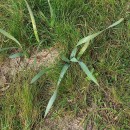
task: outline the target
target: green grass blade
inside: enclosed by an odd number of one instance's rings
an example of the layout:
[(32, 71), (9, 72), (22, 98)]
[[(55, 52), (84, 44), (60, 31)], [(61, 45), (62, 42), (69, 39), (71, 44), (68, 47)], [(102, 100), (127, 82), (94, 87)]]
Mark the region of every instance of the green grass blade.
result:
[(69, 63), (70, 63), (70, 60), (64, 56), (62, 56), (61, 59), (66, 62)]
[(70, 60), (72, 62), (78, 62), (78, 61), (75, 57)]
[(51, 27), (53, 27), (54, 26), (55, 18), (54, 12), (50, 2), (50, 0), (48, 0), (48, 4), (50, 9), (51, 19)]
[(78, 54), (77, 59), (79, 60), (88, 47), (90, 42), (88, 40), (88, 42), (83, 45), (85, 46), (83, 46)]
[(50, 9), (51, 18), (53, 18), (54, 13), (52, 7), (50, 3), (50, 0), (48, 0), (48, 4)]
[(78, 62), (80, 66), (85, 73), (95, 84), (99, 86), (99, 85), (96, 79), (89, 70), (88, 67), (82, 62), (80, 61)]
[(34, 77), (31, 81), (31, 84), (35, 82), (44, 74), (50, 70), (52, 69), (48, 68), (45, 68), (47, 69), (42, 70), (36, 75)]
[(121, 19), (111, 25), (107, 28), (94, 34), (88, 36), (82, 39), (78, 42), (76, 46), (78, 46), (84, 43), (88, 42), (96, 37), (100, 34), (107, 30), (108, 29), (118, 25), (119, 24), (125, 19), (123, 18), (121, 18)]
[(27, 1), (25, 0), (24, 0), (28, 9), (30, 16), (33, 28), (34, 32), (34, 34), (38, 43), (40, 42), (37, 29), (35, 19), (32, 11)]
[(72, 51), (70, 57), (70, 59), (76, 56), (77, 50), (78, 50), (76, 46)]
[(1, 33), (8, 38), (12, 40), (20, 46), (21, 49), (22, 47), (19, 41), (10, 34), (2, 29), (0, 29), (0, 33)]
[(56, 89), (53, 94), (49, 101), (47, 106), (46, 109), (44, 117), (44, 119), (50, 110), (53, 104), (56, 99), (56, 98), (58, 91), (59, 86), (61, 81), (65, 74), (70, 65), (69, 64), (65, 64), (62, 69), (59, 77), (59, 80), (58, 80)]
[(22, 53), (16, 53), (14, 54), (9, 56), (9, 58), (16, 58), (24, 56), (24, 54)]
[(125, 19), (123, 18), (121, 18), (121, 19), (117, 21), (108, 27), (107, 29), (111, 28), (118, 25), (119, 24)]
[(100, 31), (98, 32), (93, 34), (81, 39), (77, 44), (76, 46), (78, 46), (84, 43), (88, 42), (96, 37), (104, 31)]
[(46, 109), (44, 117), (45, 118), (50, 110), (53, 104), (56, 99), (58, 91), (58, 89), (56, 89), (53, 94), (49, 101), (47, 106)]
[(9, 47), (7, 48), (1, 48), (0, 51), (1, 52), (12, 49), (13, 49), (18, 47)]
[(60, 83), (66, 72), (70, 65), (69, 64), (65, 64), (62, 69), (60, 74), (59, 79), (57, 83), (57, 87), (58, 87)]

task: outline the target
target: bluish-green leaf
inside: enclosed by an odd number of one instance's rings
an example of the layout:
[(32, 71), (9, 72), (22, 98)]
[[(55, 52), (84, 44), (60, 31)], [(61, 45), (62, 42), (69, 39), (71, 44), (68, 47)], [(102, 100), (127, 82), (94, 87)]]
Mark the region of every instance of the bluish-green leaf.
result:
[(80, 66), (85, 73), (95, 84), (99, 86), (99, 85), (96, 79), (89, 70), (88, 67), (82, 62), (80, 61), (78, 62)]
[(60, 83), (66, 72), (70, 65), (69, 64), (65, 64), (62, 69), (60, 74), (59, 79), (57, 83), (57, 87), (58, 87)]
[(84, 46), (83, 46), (78, 54), (77, 59), (79, 60), (84, 53), (88, 47), (90, 42), (89, 41), (85, 43)]
[(16, 53), (12, 55), (9, 56), (9, 58), (16, 58), (24, 56), (24, 54), (20, 52), (21, 53)]
[(123, 18), (121, 18), (121, 19), (117, 21), (111, 25), (107, 28), (103, 30), (88, 36), (82, 39), (78, 42), (76, 46), (78, 46), (84, 43), (88, 42), (96, 37), (100, 34), (107, 30), (108, 29), (118, 25), (119, 24), (125, 19)]
[(84, 38), (79, 41), (76, 46), (78, 46), (84, 43), (88, 42), (96, 37), (104, 31), (100, 31), (96, 33), (95, 33)]
[(117, 21), (108, 27), (107, 29), (111, 28), (118, 25), (119, 24), (125, 19), (123, 18), (121, 18), (121, 19)]
[(76, 56), (77, 50), (78, 50), (76, 46), (72, 51), (70, 57), (70, 59)]
[(78, 62), (78, 61), (75, 57), (70, 60), (72, 62)]
[(44, 119), (50, 110), (56, 98), (58, 91), (59, 86), (61, 81), (65, 74), (70, 65), (69, 64), (65, 64), (62, 69), (59, 77), (59, 80), (58, 80), (56, 89), (53, 94), (49, 101), (47, 106), (46, 109), (44, 117)]
[(0, 33), (4, 34), (3, 35), (17, 43), (20, 47), (21, 49), (22, 47), (19, 41), (10, 34), (4, 30), (2, 29), (0, 29)]
[(64, 56), (62, 56), (61, 59), (66, 62), (69, 63), (70, 63), (70, 60)]
[(49, 101), (47, 106), (46, 109), (44, 117), (45, 118), (50, 110), (53, 104), (56, 99), (58, 91), (58, 89), (56, 89), (53, 94)]
[(31, 84), (35, 82), (36, 81), (47, 72), (52, 69), (48, 68), (45, 68), (47, 69), (42, 70), (36, 75), (34, 77), (31, 81)]

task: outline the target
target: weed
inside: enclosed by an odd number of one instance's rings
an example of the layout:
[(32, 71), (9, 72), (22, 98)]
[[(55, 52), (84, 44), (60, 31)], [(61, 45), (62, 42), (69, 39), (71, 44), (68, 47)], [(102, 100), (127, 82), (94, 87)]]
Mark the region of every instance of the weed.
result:
[[(96, 79), (89, 70), (87, 66), (81, 61), (80, 60), (81, 57), (88, 47), (90, 43), (91, 39), (92, 40), (100, 34), (104, 32), (104, 31), (117, 25), (124, 20), (123, 18), (113, 24), (111, 25), (107, 28), (94, 34), (88, 36), (82, 39), (78, 42), (76, 46), (71, 53), (70, 58), (71, 59), (69, 59), (65, 57), (64, 57), (61, 59), (67, 63), (63, 66), (63, 67), (60, 74), (59, 79), (57, 83), (57, 86), (55, 91), (51, 98), (52, 99), (50, 99), (45, 112), (45, 116), (43, 117), (47, 117), (46, 116), (53, 104), (56, 98), (58, 91), (60, 83), (65, 74), (68, 69), (70, 65), (70, 62), (78, 63), (82, 69), (91, 81), (92, 80), (96, 85), (100, 86), (99, 85)], [(35, 76), (32, 80), (33, 82), (35, 81), (42, 76), (45, 72), (41, 72)], [(82, 45), (83, 43), (84, 45), (79, 52), (77, 56), (77, 57), (76, 59), (76, 55), (78, 48), (79, 45)]]
[[(45, 75), (44, 67), (40, 73), (39, 77), (35, 77), (34, 81), (42, 75), (44, 74), (38, 81), (30, 85), (31, 78), (38, 73), (34, 70), (29, 71), (27, 70), (21, 70), (16, 76), (12, 77), (8, 73), (8, 83), (10, 83), (10, 88), (6, 91), (5, 96), (0, 97), (0, 117), (1, 129), (14, 129), (18, 130), (27, 129), (74, 129), (68, 125), (74, 120), (80, 118), (80, 120), (77, 125), (82, 125), (84, 124), (87, 129), (120, 129), (125, 130), (130, 129), (130, 114), (129, 103), (130, 95), (129, 86), (130, 82), (129, 77), (129, 55), (130, 51), (129, 42), (129, 33), (130, 35), (129, 26), (130, 25), (129, 18), (129, 0), (123, 0), (118, 1), (114, 0), (102, 0), (98, 1), (94, 0), (93, 1), (89, 0), (88, 1), (82, 0), (61, 0), (49, 1), (51, 5), (50, 8), (47, 0), (28, 0), (28, 2), (35, 18), (35, 22), (37, 23), (37, 31), (40, 42), (37, 42), (32, 25), (32, 22), (29, 17), (28, 9), (24, 0), (8, 0), (0, 2), (0, 25), (3, 30), (7, 30), (21, 45), (23, 50), (21, 50), (18, 44), (14, 44), (12, 41), (7, 39), (2, 36), (0, 38), (0, 47), (6, 49), (1, 52), (2, 58), (2, 63), (6, 60), (5, 57), (8, 53), (13, 53), (17, 48), (19, 52), (27, 52), (23, 54), (27, 56), (40, 51), (44, 47), (48, 48), (54, 44), (61, 49), (61, 55), (67, 56), (66, 58), (61, 56), (62, 61), (57, 61), (57, 64), (50, 67), (51, 68)], [(58, 99), (54, 104), (53, 113), (49, 113), (45, 120), (43, 118), (47, 103), (54, 90), (61, 71), (65, 64), (70, 64), (69, 68), (64, 76), (59, 88)], [(88, 43), (76, 46), (76, 44), (80, 38), (93, 34), (95, 31), (104, 29), (104, 27), (122, 17), (126, 18), (123, 23), (111, 30), (105, 32), (91, 41), (91, 46), (85, 51), (88, 45)], [(88, 66), (89, 70), (93, 76), (97, 78), (100, 86), (96, 86), (93, 82), (88, 82), (88, 80), (92, 80), (82, 72), (79, 63), (71, 63), (76, 60), (69, 57), (73, 48), (77, 47), (76, 59), (81, 61), (82, 60), (84, 64)], [(52, 7), (54, 15), (50, 13)], [(76, 126), (76, 124), (71, 123), (71, 126)]]

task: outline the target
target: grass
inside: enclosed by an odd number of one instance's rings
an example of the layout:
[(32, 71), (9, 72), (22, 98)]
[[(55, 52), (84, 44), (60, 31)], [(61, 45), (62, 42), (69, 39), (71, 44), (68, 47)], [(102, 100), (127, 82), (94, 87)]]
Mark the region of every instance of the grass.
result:
[[(84, 37), (94, 33), (107, 27), (116, 21), (123, 17), (125, 18), (124, 22), (100, 35), (95, 39), (93, 40), (91, 45), (81, 58), (84, 63), (87, 64), (90, 69), (99, 82), (100, 86), (97, 86), (90, 81), (88, 81), (88, 77), (82, 72), (78, 65), (72, 63), (61, 84), (59, 90), (58, 97), (54, 105), (47, 118), (55, 122), (56, 118), (61, 119), (65, 116), (78, 117), (82, 117), (81, 125), (87, 128), (92, 127), (92, 129), (100, 129), (125, 130), (130, 129), (130, 112), (129, 105), (130, 93), (129, 89), (130, 83), (129, 65), (130, 41), (129, 42), (130, 34), (130, 18), (128, 5), (129, 1), (125, 0), (118, 1), (114, 0), (87, 1), (83, 0), (72, 0), (68, 1), (66, 0), (62, 1), (60, 0), (50, 1), (55, 15), (55, 22), (51, 24), (51, 17), (49, 7), (46, 0), (41, 0), (35, 1), (27, 0), (33, 12), (37, 26), (39, 37), (44, 41), (41, 45), (40, 50), (56, 45), (61, 48), (61, 55), (64, 55), (68, 58), (79, 40)], [(59, 60), (53, 69), (40, 78), (36, 83), (30, 84), (32, 77), (37, 74), (38, 71), (27, 70), (23, 72), (19, 72), (14, 78), (9, 75), (10, 88), (6, 92), (5, 96), (1, 96), (0, 103), (1, 108), (0, 113), (1, 130), (23, 130), (40, 129), (41, 122), (44, 130), (45, 120), (43, 117), (47, 103), (55, 88), (61, 70), (64, 62)], [(0, 5), (1, 14), (0, 26), (14, 36), (22, 45), (23, 49), (27, 51), (28, 55), (35, 53), (35, 49), (37, 46), (36, 41), (28, 11), (23, 0), (7, 0), (6, 2), (2, 1)], [(0, 44), (1, 48), (15, 46), (15, 44), (1, 35), (1, 42)], [(1, 52), (1, 58), (13, 52), (11, 51)], [(48, 21), (42, 16), (39, 11), (43, 12)], [(52, 129), (49, 126), (48, 124), (48, 129)], [(53, 126), (53, 129), (58, 129)]]
[[(41, 88), (41, 86), (45, 86), (45, 83), (42, 79), (42, 83), (39, 83), (39, 85), (35, 84), (36, 85), (30, 85), (30, 81), (32, 76), (33, 76), (33, 73), (31, 73), (31, 70), (26, 70), (26, 72), (23, 72), (19, 73), (13, 77), (13, 81), (17, 80), (17, 82), (11, 82), (11, 86), (10, 89), (1, 100), (1, 105), (2, 109), (1, 114), (1, 125), (2, 129), (17, 129), (21, 130), (26, 129), (28, 130), (33, 128), (33, 126), (38, 119), (39, 118), (39, 114), (41, 114), (40, 108), (44, 103), (45, 99), (41, 96), (39, 101), (39, 97), (45, 88)], [(37, 88), (34, 86), (37, 85)], [(34, 104), (35, 102), (35, 106)]]

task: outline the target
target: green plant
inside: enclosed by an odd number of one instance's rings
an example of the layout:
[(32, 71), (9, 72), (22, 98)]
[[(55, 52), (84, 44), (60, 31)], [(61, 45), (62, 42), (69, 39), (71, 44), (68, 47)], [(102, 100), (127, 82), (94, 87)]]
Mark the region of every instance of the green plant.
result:
[[(7, 37), (8, 38), (12, 40), (16, 43), (17, 43), (18, 47), (12, 47), (4, 48), (0, 49), (0, 52), (5, 51), (10, 49), (19, 48), (20, 50), (21, 51), (17, 53), (10, 56), (8, 57), (13, 58), (24, 56), (26, 56), (27, 53), (26, 50), (23, 50), (22, 44), (13, 36), (9, 33), (2, 29), (0, 29), (0, 33)], [(41, 43), (43, 43), (43, 40), (40, 40), (39, 37), (36, 24), (35, 20), (34, 15), (27, 1), (25, 0), (24, 0), (26, 4), (27, 8), (29, 12), (32, 24), (35, 37), (35, 38), (37, 42), (37, 45), (36, 56), (39, 50), (39, 46), (40, 48)], [(48, 24), (52, 27), (54, 26), (55, 16), (52, 8), (50, 2), (50, 0), (48, 0), (48, 4), (50, 9), (51, 19), (50, 24), (48, 19), (47, 21), (47, 18), (45, 17)], [(42, 17), (45, 15), (41, 12), (40, 12)], [(36, 57), (35, 55), (34, 61), (36, 61)]]
[[(14, 48), (19, 48), (20, 50), (20, 52), (12, 55), (11, 54), (10, 58), (14, 58), (22, 56), (26, 56), (26, 50), (23, 50), (22, 44), (14, 37), (10, 34), (2, 29), (0, 29), (0, 33), (1, 33), (8, 38), (12, 40), (16, 43), (18, 43), (16, 44), (20, 47), (12, 47), (4, 48), (0, 49), (0, 52)], [(28, 9), (31, 19), (34, 33), (35, 37), (37, 42), (40, 43), (40, 42), (37, 29), (36, 24), (33, 13), (29, 5), (26, 0), (25, 1), (26, 5)]]
[[(71, 52), (80, 38), (87, 36), (105, 28), (118, 19), (118, 18), (125, 17), (125, 21), (121, 24), (111, 29), (100, 35), (91, 42), (91, 44), (80, 59), (87, 65), (91, 72), (97, 79), (100, 86), (97, 86), (89, 81), (90, 80), (82, 71), (78, 63), (72, 63), (66, 73), (60, 85), (57, 98), (53, 105), (53, 109), (47, 117), (47, 120), (43, 120), (44, 110), (56, 86), (56, 83), (59, 77), (60, 72), (63, 66), (67, 62), (63, 62), (59, 60), (56, 60), (56, 64), (50, 66), (54, 67), (31, 86), (30, 81), (37, 72), (33, 68), (29, 71), (25, 69), (18, 72), (15, 77), (10, 75), (10, 73), (7, 74), (7, 83), (9, 83), (9, 89), (5, 91), (4, 95), (0, 97), (0, 122), (2, 130), (9, 129), (15, 130), (32, 129), (36, 130), (41, 129), (70, 129), (70, 120), (72, 125), (72, 127), (80, 124), (81, 128), (84, 125), (88, 127), (85, 129), (111, 129), (115, 128), (117, 130), (121, 129), (124, 130), (130, 129), (130, 110), (129, 106), (130, 98), (130, 86), (129, 88), (130, 80), (129, 68), (130, 40), (129, 41), (130, 34), (130, 16), (128, 12), (130, 8), (128, 6), (129, 0), (123, 0), (119, 1), (113, 0), (99, 0), (101, 1), (93, 0), (50, 0), (51, 4), (56, 15), (55, 23), (53, 28), (50, 27), (50, 14), (47, 0), (27, 0), (33, 12), (37, 25), (39, 38), (45, 40), (39, 47), (39, 52), (43, 47), (48, 48), (55, 44), (55, 49), (68, 58)], [(1, 0), (0, 5), (0, 27), (9, 32), (21, 43), (23, 50), (27, 50), (29, 54), (35, 53), (38, 45), (36, 41), (28, 11), (23, 0)], [(6, 38), (0, 36), (0, 49), (2, 48), (19, 46)], [(21, 51), (17, 48), (10, 51), (0, 53), (0, 57), (2, 57), (1, 65), (8, 63), (10, 60), (6, 58), (7, 54), (13, 53), (16, 50)], [(43, 11), (49, 23), (42, 18), (42, 20), (38, 10)], [(76, 125), (77, 119), (80, 123)], [(79, 45), (78, 54), (81, 46)], [(31, 101), (28, 97), (32, 96)], [(31, 106), (33, 106), (33, 111), (31, 110)], [(44, 65), (42, 68), (44, 72)], [(9, 70), (5, 68), (7, 72)], [(27, 94), (29, 96), (23, 96)], [(72, 129), (78, 129), (77, 127)]]
[[(85, 64), (81, 61), (80, 60), (81, 57), (84, 53), (88, 47), (90, 43), (91, 39), (92, 40), (100, 34), (107, 30), (108, 29), (113, 27), (117, 25), (123, 21), (125, 19), (121, 18), (120, 20), (114, 23), (107, 28), (103, 30), (88, 36), (82, 39), (78, 42), (76, 46), (72, 51), (69, 58), (67, 58), (63, 56), (62, 59), (62, 60), (66, 62), (61, 71), (57, 84), (57, 86), (52, 96), (49, 101), (47, 106), (46, 109), (44, 117), (46, 117), (46, 116), (51, 108), (57, 96), (58, 91), (60, 83), (69, 67), (71, 63), (75, 63), (79, 64), (82, 70), (83, 70), (90, 80), (92, 80), (95, 84), (99, 86), (99, 85), (96, 78), (93, 76), (91, 72)], [(35, 81), (43, 75), (46, 71), (47, 70), (43, 71), (43, 70), (37, 74), (32, 80), (31, 83), (35, 82)], [(78, 54), (79, 46), (80, 46), (83, 45), (83, 46), (80, 50)]]

